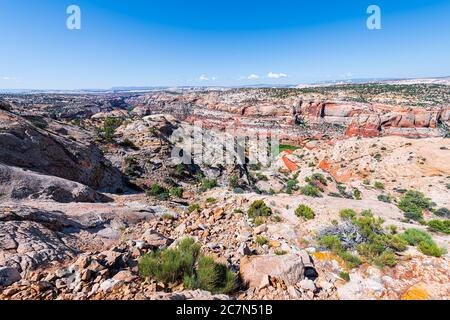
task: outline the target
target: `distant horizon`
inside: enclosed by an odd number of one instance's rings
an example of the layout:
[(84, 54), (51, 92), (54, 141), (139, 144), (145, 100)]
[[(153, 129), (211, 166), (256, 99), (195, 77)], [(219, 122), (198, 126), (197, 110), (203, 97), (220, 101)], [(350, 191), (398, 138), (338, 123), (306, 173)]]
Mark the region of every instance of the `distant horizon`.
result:
[(163, 90), (169, 88), (260, 88), (277, 87), (282, 88), (293, 87), (293, 88), (304, 85), (334, 85), (357, 84), (365, 84), (394, 81), (423, 80), (429, 80), (450, 79), (450, 75), (448, 76), (429, 76), (413, 78), (400, 78), (392, 77), (370, 78), (341, 79), (323, 80), (314, 82), (304, 83), (279, 84), (275, 83), (264, 83), (241, 85), (180, 85), (151, 85), (147, 86), (141, 85), (134, 85), (116, 86), (101, 88), (64, 88), (60, 89), (52, 88), (16, 88), (14, 89), (0, 88), (0, 94), (24, 91), (49, 92), (54, 91), (58, 92), (97, 91), (136, 91), (155, 90), (159, 89)]

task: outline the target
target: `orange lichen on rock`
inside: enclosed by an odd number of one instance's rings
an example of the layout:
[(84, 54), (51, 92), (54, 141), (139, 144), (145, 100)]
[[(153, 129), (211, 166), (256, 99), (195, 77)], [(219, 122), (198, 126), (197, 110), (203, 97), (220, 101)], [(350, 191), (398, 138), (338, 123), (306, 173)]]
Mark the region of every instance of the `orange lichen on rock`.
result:
[(427, 300), (430, 298), (428, 293), (426, 289), (422, 284), (416, 284), (408, 289), (401, 297), (401, 300)]
[(341, 269), (346, 270), (347, 270), (347, 268), (344, 260), (335, 254), (331, 252), (321, 251), (322, 252), (318, 252), (312, 253), (313, 258), (318, 260), (320, 261), (335, 260), (338, 264)]

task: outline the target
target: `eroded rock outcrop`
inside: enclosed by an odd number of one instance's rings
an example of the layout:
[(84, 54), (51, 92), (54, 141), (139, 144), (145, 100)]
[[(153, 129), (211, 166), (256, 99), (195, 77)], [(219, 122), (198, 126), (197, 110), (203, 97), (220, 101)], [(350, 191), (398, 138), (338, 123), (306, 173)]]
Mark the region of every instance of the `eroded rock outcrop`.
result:
[(28, 120), (9, 112), (0, 110), (0, 162), (7, 165), (19, 167), (41, 173), (81, 183), (96, 189), (102, 189), (115, 192), (119, 189), (124, 189), (123, 179), (119, 171), (111, 166), (96, 146), (90, 142), (91, 138), (88, 133), (80, 129), (44, 118)]

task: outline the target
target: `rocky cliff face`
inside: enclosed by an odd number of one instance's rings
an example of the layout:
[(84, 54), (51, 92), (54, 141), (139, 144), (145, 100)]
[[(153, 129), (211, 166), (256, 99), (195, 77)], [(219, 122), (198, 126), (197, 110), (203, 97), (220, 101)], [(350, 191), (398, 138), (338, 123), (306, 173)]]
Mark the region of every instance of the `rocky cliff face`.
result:
[(256, 99), (249, 93), (240, 95), (233, 92), (215, 93), (190, 93), (175, 95), (161, 93), (133, 98), (127, 102), (136, 107), (137, 113), (142, 113), (145, 109), (145, 114), (167, 112), (176, 116), (181, 119), (193, 122), (199, 119), (211, 127), (224, 129), (231, 126), (255, 127), (272, 130), (280, 129), (280, 135), (301, 136), (306, 129), (299, 130), (298, 124), (305, 124), (311, 131), (306, 135), (323, 134), (328, 134), (340, 136), (342, 132), (331, 129), (327, 125), (344, 127), (345, 136), (355, 136), (370, 137), (386, 135), (395, 135), (417, 137), (434, 137), (447, 135), (450, 109), (448, 106), (423, 108), (417, 107), (402, 107), (390, 105), (319, 100), (300, 97), (296, 98), (268, 98)]
[(0, 109), (0, 163), (33, 171), (47, 175), (54, 176), (80, 183), (96, 189), (101, 189), (114, 192), (124, 188), (122, 177), (119, 171), (111, 166), (103, 156), (101, 152), (91, 141), (89, 134), (80, 129), (45, 118), (35, 118), (28, 120), (15, 114)]

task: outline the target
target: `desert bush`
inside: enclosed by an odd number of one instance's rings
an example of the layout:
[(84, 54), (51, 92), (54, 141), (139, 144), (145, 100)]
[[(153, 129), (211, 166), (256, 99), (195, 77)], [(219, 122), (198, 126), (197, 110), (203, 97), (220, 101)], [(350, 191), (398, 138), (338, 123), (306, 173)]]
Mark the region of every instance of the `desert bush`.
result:
[(287, 181), (286, 193), (291, 194), (294, 190), (298, 190), (298, 185), (297, 187), (298, 181), (294, 179), (292, 179)]
[(350, 219), (350, 220), (357, 216), (356, 215), (358, 214), (352, 209), (343, 209), (341, 210), (340, 210), (339, 214), (342, 219)]
[(236, 175), (232, 175), (229, 179), (229, 184), (230, 188), (234, 189), (240, 187), (240, 180), (238, 176)]
[(353, 195), (354, 199), (359, 200), (363, 199), (362, 198), (362, 194), (360, 190), (356, 188), (354, 188), (353, 191)]
[(288, 252), (284, 250), (276, 250), (274, 253), (279, 256), (282, 256), (288, 254)]
[(321, 197), (321, 193), (319, 189), (316, 187), (311, 185), (308, 185), (301, 187), (300, 190), (303, 195), (313, 197)]
[(382, 195), (378, 195), (378, 197), (377, 197), (379, 201), (387, 203), (391, 203), (391, 201), (392, 201), (390, 196), (388, 195), (380, 194)]
[(201, 186), (202, 190), (209, 190), (217, 187), (217, 180), (215, 179), (211, 179), (203, 178), (201, 181)]
[(262, 236), (258, 236), (256, 239), (256, 243), (262, 246), (268, 243), (268, 239)]
[(261, 217), (265, 216), (269, 216), (272, 214), (272, 210), (267, 206), (263, 200), (255, 200), (251, 205), (247, 212), (248, 216), (251, 218)]
[(303, 204), (299, 206), (295, 211), (296, 216), (299, 217), (309, 220), (313, 219), (315, 218), (315, 214), (313, 210), (309, 207)]
[(148, 196), (154, 197), (160, 200), (167, 200), (169, 197), (169, 191), (164, 187), (156, 183), (154, 184), (153, 184), (147, 192), (146, 192)]
[(206, 202), (210, 204), (218, 203), (216, 202), (219, 201), (215, 198), (210, 197), (206, 199)]
[(261, 216), (259, 216), (255, 218), (254, 221), (255, 226), (257, 227), (265, 223), (265, 219)]
[(377, 181), (374, 183), (374, 187), (379, 190), (384, 190), (385, 188), (384, 184), (381, 182)]
[(331, 250), (340, 256), (346, 263), (349, 268), (353, 268), (361, 264), (361, 259), (350, 252), (356, 250), (360, 256), (365, 258), (368, 262), (381, 267), (386, 266), (393, 266), (397, 262), (395, 252), (403, 251), (407, 249), (408, 242), (403, 238), (398, 235), (388, 234), (383, 228), (383, 219), (373, 217), (371, 211), (367, 211), (362, 215), (358, 216), (354, 210), (348, 209), (341, 210), (341, 215), (344, 219), (344, 222), (339, 224), (330, 226), (322, 230), (319, 234), (319, 245)]
[(405, 240), (411, 245), (417, 246), (419, 250), (426, 255), (434, 256), (439, 257), (445, 253), (445, 249), (441, 248), (435, 243), (430, 234), (424, 231), (416, 229), (408, 229), (400, 236)]
[(418, 229), (410, 228), (412, 229), (408, 229), (400, 236), (405, 240), (406, 240), (410, 245), (415, 246), (419, 244), (420, 242), (425, 241), (432, 241), (432, 239), (431, 235), (424, 231)]
[(200, 246), (191, 238), (187, 238), (182, 240), (176, 249), (164, 249), (166, 250), (152, 252), (143, 256), (139, 261), (138, 267), (141, 275), (143, 278), (151, 277), (159, 281), (166, 283), (174, 283), (183, 280), (185, 275), (192, 275), (194, 271), (194, 265), (200, 251)]
[(216, 263), (213, 258), (204, 256), (200, 256), (198, 260), (198, 264), (196, 272), (197, 280), (197, 288), (215, 293), (230, 293), (235, 289), (236, 285), (236, 275), (229, 270), (224, 264)]
[(200, 205), (196, 203), (192, 203), (188, 208), (188, 212), (191, 213), (195, 211), (200, 211), (201, 209)]
[(405, 218), (412, 220), (419, 221), (423, 220), (423, 213), (422, 213), (424, 209), (431, 209), (432, 205), (431, 199), (425, 197), (423, 193), (417, 191), (409, 190), (404, 194), (400, 200), (397, 205), (399, 209), (400, 209), (404, 212)]
[(434, 211), (434, 213), (435, 215), (446, 218), (450, 218), (450, 210), (446, 208), (440, 208)]
[(338, 236), (332, 235), (326, 235), (320, 238), (319, 239), (319, 245), (334, 252), (338, 252), (342, 250), (343, 248), (342, 244)]
[(281, 216), (277, 215), (271, 217), (271, 221), (276, 222), (277, 222), (277, 223), (282, 221), (283, 220)]
[(224, 265), (215, 262), (213, 258), (204, 256), (200, 252), (200, 246), (191, 238), (186, 238), (180, 242), (178, 246), (174, 249), (166, 249), (146, 254), (139, 260), (138, 267), (141, 276), (145, 278), (151, 278), (164, 283), (171, 284), (175, 284), (183, 282), (184, 287), (191, 289), (200, 289), (209, 291), (213, 293), (221, 293), (228, 294), (235, 290), (237, 281), (237, 276)]
[(313, 181), (317, 181), (319, 182), (325, 186), (329, 185), (328, 184), (327, 179), (325, 178), (323, 174), (318, 173), (314, 173), (311, 177), (312, 182)]
[(183, 194), (183, 188), (181, 187), (174, 187), (169, 190), (170, 194), (171, 195), (178, 198), (181, 198)]
[(430, 230), (439, 232), (447, 234), (450, 234), (450, 220), (430, 220), (432, 221), (428, 221), (427, 225)]
[(373, 262), (376, 266), (381, 267), (387, 266), (392, 267), (396, 265), (397, 264), (397, 260), (396, 256), (394, 252), (390, 250), (386, 250), (376, 257)]
[(339, 275), (341, 278), (347, 282), (351, 281), (350, 280), (350, 276), (348, 272), (341, 271)]
[(433, 241), (423, 241), (419, 243), (418, 249), (424, 254), (429, 256), (440, 257), (447, 252), (446, 251), (445, 249), (440, 247)]
[(115, 133), (117, 129), (117, 128), (121, 126), (123, 122), (123, 119), (114, 117), (107, 117), (104, 121), (102, 126), (97, 130), (97, 136), (102, 140), (106, 142), (111, 142)]

